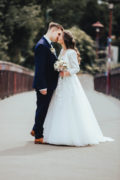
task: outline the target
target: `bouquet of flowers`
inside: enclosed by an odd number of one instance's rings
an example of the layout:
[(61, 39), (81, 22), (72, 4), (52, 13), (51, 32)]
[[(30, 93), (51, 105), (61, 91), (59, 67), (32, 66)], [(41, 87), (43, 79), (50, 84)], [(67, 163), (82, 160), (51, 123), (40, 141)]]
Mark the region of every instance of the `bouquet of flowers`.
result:
[(54, 69), (59, 72), (63, 71), (67, 71), (68, 67), (66, 62), (61, 59), (59, 59), (55, 62), (54, 67)]

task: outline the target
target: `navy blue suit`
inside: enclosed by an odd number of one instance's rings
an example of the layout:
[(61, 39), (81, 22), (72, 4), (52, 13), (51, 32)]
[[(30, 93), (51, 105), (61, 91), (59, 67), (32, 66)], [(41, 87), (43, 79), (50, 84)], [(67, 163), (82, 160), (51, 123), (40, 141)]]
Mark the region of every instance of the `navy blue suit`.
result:
[[(50, 101), (54, 91), (57, 85), (59, 72), (58, 74), (58, 72), (54, 70), (54, 64), (57, 59), (57, 57), (50, 51), (51, 46), (48, 42), (43, 36), (38, 42), (35, 47), (35, 72), (33, 84), (33, 88), (36, 90), (37, 100), (37, 106), (35, 118), (35, 123), (33, 129), (35, 132), (35, 138), (37, 139), (43, 137), (43, 126), (44, 122), (47, 112)], [(47, 89), (47, 95), (42, 95), (39, 90), (41, 89)]]

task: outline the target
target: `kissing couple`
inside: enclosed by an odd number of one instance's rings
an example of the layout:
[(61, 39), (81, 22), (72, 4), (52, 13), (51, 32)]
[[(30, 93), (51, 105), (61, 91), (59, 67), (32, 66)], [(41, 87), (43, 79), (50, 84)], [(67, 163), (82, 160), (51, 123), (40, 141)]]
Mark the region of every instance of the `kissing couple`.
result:
[[(57, 145), (82, 146), (97, 144), (100, 142), (113, 141), (113, 139), (108, 137), (104, 137), (95, 116), (91, 106), (84, 91), (80, 82), (76, 74), (80, 71), (80, 54), (76, 46), (74, 37), (70, 31), (63, 29), (62, 25), (52, 22), (49, 25), (47, 33), (39, 40), (35, 47), (35, 72), (33, 84), (33, 88), (35, 89), (37, 98), (37, 106), (35, 118), (35, 122), (30, 135), (35, 136), (34, 144), (43, 144), (45, 143)], [(65, 70), (61, 70), (57, 71), (55, 68), (55, 64), (57, 61), (61, 61), (65, 63), (67, 67)], [(60, 44), (62, 48), (60, 52), (59, 57), (57, 57), (56, 52), (53, 46), (52, 42), (56, 42)]]

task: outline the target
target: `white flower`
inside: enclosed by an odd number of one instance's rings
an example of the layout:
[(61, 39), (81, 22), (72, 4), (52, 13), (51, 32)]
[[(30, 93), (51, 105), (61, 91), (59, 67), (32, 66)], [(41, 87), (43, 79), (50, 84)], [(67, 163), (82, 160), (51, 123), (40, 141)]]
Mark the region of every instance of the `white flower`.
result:
[(54, 47), (50, 48), (51, 52), (54, 54), (56, 54), (56, 52), (54, 48), (52, 48)]
[(63, 59), (59, 59), (55, 62), (54, 67), (54, 69), (59, 72), (62, 71), (66, 71), (68, 68), (67, 63), (62, 60)]

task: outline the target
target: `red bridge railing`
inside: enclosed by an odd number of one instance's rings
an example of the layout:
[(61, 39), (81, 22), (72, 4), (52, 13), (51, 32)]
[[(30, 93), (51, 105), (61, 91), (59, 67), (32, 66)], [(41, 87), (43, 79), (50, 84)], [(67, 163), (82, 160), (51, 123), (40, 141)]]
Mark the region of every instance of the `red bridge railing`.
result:
[(31, 71), (28, 69), (18, 65), (11, 63), (3, 61), (0, 61), (0, 99), (2, 99), (11, 95), (22, 92), (27, 91), (33, 90), (32, 89), (33, 75), (33, 71)]
[[(119, 99), (120, 99), (120, 68), (115, 68), (117, 69), (111, 70), (110, 75), (110, 92), (109, 94)], [(94, 79), (94, 89), (97, 91), (102, 92), (106, 94), (107, 82), (107, 76), (104, 74), (99, 74), (95, 76)]]

